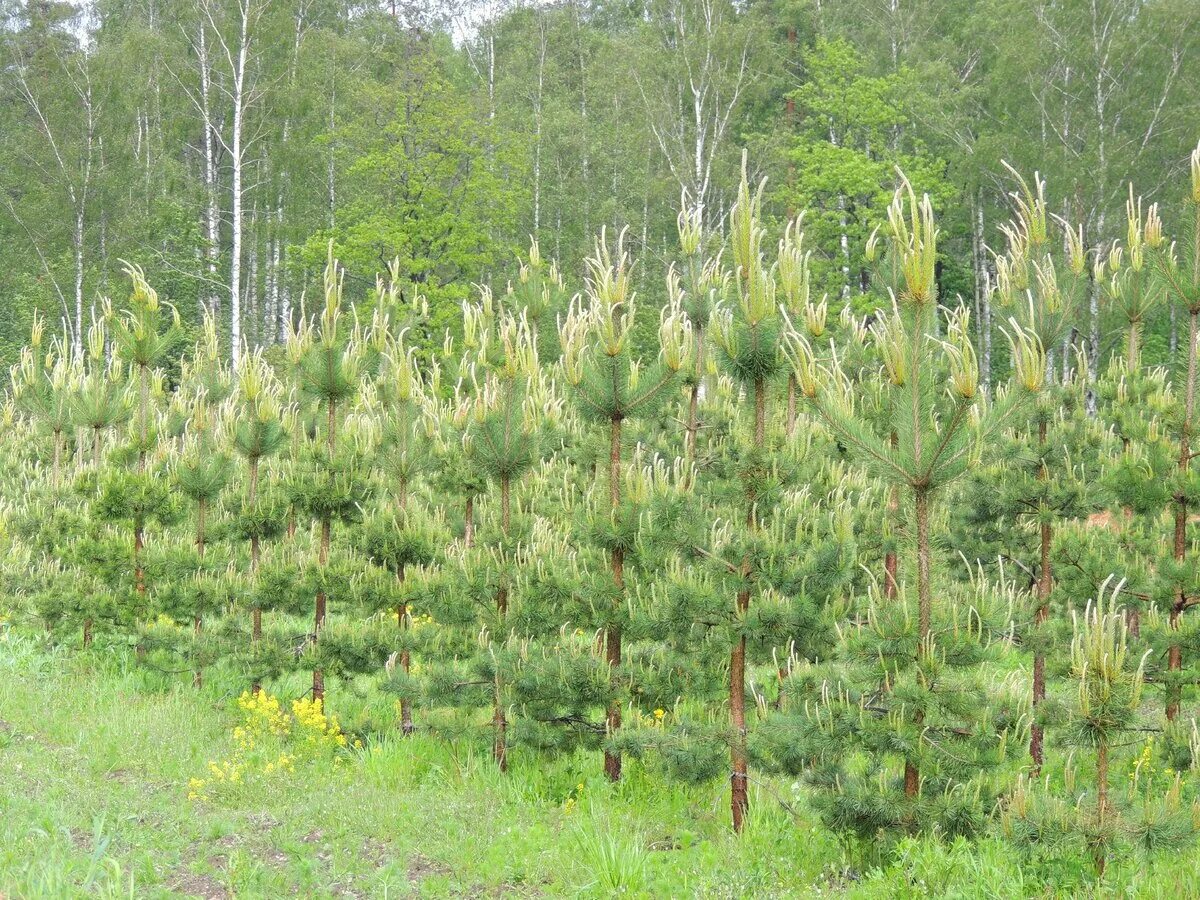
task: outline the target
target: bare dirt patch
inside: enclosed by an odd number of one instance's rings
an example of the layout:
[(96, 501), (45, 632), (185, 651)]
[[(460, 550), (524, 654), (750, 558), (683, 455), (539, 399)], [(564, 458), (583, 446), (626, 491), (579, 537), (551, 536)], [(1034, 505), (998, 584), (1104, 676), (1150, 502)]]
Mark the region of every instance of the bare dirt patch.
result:
[(418, 884), (428, 877), (449, 875), (453, 873), (449, 867), (420, 853), (414, 853), (409, 858), (407, 872), (407, 877), (410, 883)]
[(210, 876), (191, 873), (184, 873), (176, 878), (171, 884), (171, 890), (182, 896), (201, 898), (201, 900), (227, 900), (231, 896), (225, 887)]
[(250, 827), (260, 833), (265, 833), (270, 831), (277, 827), (280, 823), (270, 815), (265, 813), (257, 813), (249, 816), (247, 822)]
[(71, 844), (76, 851), (83, 852), (91, 852), (94, 848), (93, 836), (79, 828), (71, 827), (66, 830)]
[(545, 892), (535, 885), (524, 885), (505, 882), (488, 888), (476, 884), (466, 896), (474, 900), (482, 900), (482, 898), (536, 898), (546, 896)]
[(395, 852), (384, 842), (374, 838), (366, 838), (363, 843), (359, 856), (373, 865), (377, 869), (384, 867), (395, 859)]

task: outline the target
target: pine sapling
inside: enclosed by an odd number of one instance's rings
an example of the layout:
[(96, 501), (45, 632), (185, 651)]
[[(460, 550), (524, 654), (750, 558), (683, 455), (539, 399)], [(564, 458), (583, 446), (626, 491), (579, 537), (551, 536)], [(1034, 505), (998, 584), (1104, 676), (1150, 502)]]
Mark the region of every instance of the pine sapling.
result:
[[(199, 581), (192, 606), (193, 640), (198, 652), (202, 636), (204, 615), (210, 611), (202, 601), (212, 594), (206, 594), (205, 569), (208, 540), (209, 516), (230, 478), (230, 460), (224, 451), (225, 437), (218, 429), (222, 421), (210, 405), (204, 388), (200, 387), (190, 403), (190, 413), (182, 447), (173, 467), (174, 480), (179, 489), (195, 506), (194, 542), (196, 561), (193, 577)], [(194, 687), (202, 687), (202, 669), (198, 664), (193, 673)]]
[[(510, 598), (516, 579), (518, 536), (513, 523), (513, 490), (517, 483), (542, 456), (545, 426), (557, 418), (562, 402), (554, 396), (553, 387), (540, 366), (537, 346), (528, 318), (502, 309), (495, 321), (494, 337), (486, 337), (479, 350), (478, 367), (472, 373), (474, 392), (468, 402), (464, 448), (466, 460), (488, 475), (499, 491), (499, 520), (488, 562), (469, 552), (464, 557), (468, 582), (474, 581), (482, 569), (495, 569), (483, 584), (494, 585), (493, 608), (481, 633), (480, 644), (491, 661), (493, 696), (493, 757), (501, 772), (508, 771), (508, 725), (504, 666), (491, 635), (503, 641), (507, 633)], [(466, 307), (465, 313), (472, 318), (486, 315), (480, 307)]]
[[(632, 262), (624, 246), (624, 232), (618, 236), (615, 249), (609, 247), (604, 231), (597, 239), (593, 256), (587, 260), (586, 302), (577, 297), (558, 327), (563, 350), (562, 368), (580, 416), (608, 429), (607, 483), (609, 516), (614, 519), (622, 504), (621, 479), (623, 452), (623, 424), (628, 420), (648, 415), (667, 399), (678, 374), (688, 363), (694, 348), (690, 323), (680, 309), (666, 308), (661, 316), (659, 333), (661, 352), (658, 360), (645, 367), (635, 359), (630, 345), (635, 316), (635, 295), (631, 286)], [(605, 653), (614, 684), (620, 682), (622, 657), (622, 632), (618, 611), (624, 600), (626, 555), (629, 548), (617, 541), (610, 547), (609, 560), (613, 591), (613, 616), (603, 633)], [(621, 755), (609, 747), (605, 752), (604, 771), (610, 782), (621, 778)], [(621, 705), (615, 698), (610, 704), (606, 718), (609, 735), (614, 735), (621, 726)]]
[[(317, 437), (306, 445), (303, 452), (306, 468), (294, 484), (293, 503), (318, 522), (317, 581), (310, 645), (316, 645), (326, 621), (329, 597), (326, 586), (334, 520), (351, 521), (361, 516), (361, 501), (366, 490), (353, 434), (348, 441), (339, 441), (339, 427), (361, 387), (363, 358), (366, 351), (366, 337), (359, 327), (348, 328), (343, 320), (344, 272), (333, 255), (331, 243), (324, 275), (324, 305), (316, 323), (303, 317), (288, 338), (287, 350), (295, 381), (303, 394), (315, 402), (318, 414)], [(318, 662), (313, 669), (313, 700), (322, 702), (325, 690), (324, 673)]]
[[(1181, 374), (1183, 385), (1176, 392), (1177, 401), (1168, 415), (1168, 422), (1178, 447), (1176, 470), (1172, 478), (1173, 531), (1171, 553), (1172, 565), (1166, 566), (1169, 580), (1174, 581), (1168, 623), (1172, 632), (1178, 632), (1184, 611), (1200, 600), (1200, 587), (1193, 572), (1189, 577), (1187, 562), (1189, 509), (1200, 502), (1200, 482), (1191, 466), (1196, 422), (1197, 371), (1200, 342), (1198, 327), (1200, 320), (1200, 150), (1199, 146), (1191, 155), (1191, 185), (1182, 210), (1185, 240), (1182, 248), (1183, 262), (1179, 262), (1174, 245), (1167, 245), (1155, 220), (1147, 224), (1145, 238), (1154, 267), (1173, 304), (1181, 304), (1188, 314), (1186, 355)], [(1168, 721), (1176, 720), (1180, 710), (1181, 689), (1178, 682), (1172, 681), (1167, 687), (1166, 714)], [(1168, 647), (1168, 668), (1174, 677), (1183, 670), (1182, 642), (1176, 636)]]
[(1090, 854), (1097, 876), (1103, 876), (1110, 858), (1129, 841), (1130, 849), (1150, 853), (1181, 848), (1195, 840), (1195, 813), (1181, 805), (1181, 775), (1168, 772), (1165, 780), (1156, 776), (1152, 751), (1133, 759), (1126, 792), (1114, 787), (1113, 772), (1120, 747), (1129, 743), (1129, 735), (1142, 730), (1139, 711), (1145, 679), (1144, 667), (1149, 651), (1138, 660), (1131, 653), (1127, 618), (1117, 604), (1121, 586), (1109, 580), (1081, 615), (1073, 614), (1070, 675), (1077, 685), (1066, 730), (1067, 741), (1094, 754), (1093, 786), (1089, 791), (1077, 788), (1077, 765), (1069, 758), (1064, 773), (1063, 795), (1058, 794), (1048, 777), (1040, 784), (1033, 778), (1023, 778), (1000, 810), (1004, 834), (1029, 853), (1048, 855), (1066, 848)]
[[(938, 684), (934, 672), (941, 664), (934, 619), (932, 500), (966, 472), (975, 456), (1030, 398), (1043, 388), (1047, 359), (1037, 336), (1015, 326), (1011, 337), (1015, 374), (1013, 388), (988, 407), (980, 403), (978, 363), (970, 339), (968, 313), (962, 306), (948, 317), (944, 341), (935, 337), (934, 320), (938, 308), (935, 272), (938, 234), (929, 197), (919, 200), (906, 180), (897, 192), (888, 213), (887, 251), (881, 262), (881, 275), (891, 292), (893, 311), (880, 317), (873, 327), (888, 398), (881, 406), (890, 421), (882, 427), (866, 419), (850, 392), (850, 378), (839, 365), (819, 366), (810, 342), (793, 327), (785, 336), (801, 396), (838, 439), (880, 477), (903, 491), (906, 502), (901, 514), (914, 524), (917, 602), (915, 645), (917, 671), (922, 673), (921, 698), (892, 711), (918, 731), (928, 727), (925, 710), (936, 708)], [(915, 811), (921, 789), (920, 746), (904, 748), (903, 797)]]
[[(1044, 728), (1036, 713), (1046, 696), (1046, 658), (1045, 635), (1053, 583), (1051, 555), (1056, 521), (1086, 514), (1085, 500), (1062, 444), (1070, 430), (1070, 422), (1063, 414), (1077, 397), (1078, 379), (1070, 374), (1071, 361), (1063, 355), (1061, 384), (1056, 384), (1048, 370), (1046, 387), (1031, 406), (1026, 438), (1014, 440), (1015, 459), (1030, 460), (1033, 478), (1025, 478), (1026, 471), (998, 470), (997, 483), (983, 484), (983, 516), (1008, 521), (1032, 520), (1037, 526), (1037, 553), (1034, 569), (1036, 604), (1030, 636), (1034, 644), (1032, 695), (1034, 715), (1030, 739), (1030, 754), (1035, 775), (1043, 765)], [(996, 257), (998, 306), (1008, 312), (1015, 327), (1035, 336), (1042, 348), (1057, 348), (1068, 335), (1088, 287), (1088, 262), (1081, 231), (1061, 220), (1066, 260), (1060, 260), (1053, 251), (1044, 182), (1036, 172), (1032, 186), (1011, 167), (1020, 189), (1012, 195), (1018, 218), (1003, 228), (1008, 240), (1007, 254)], [(1048, 369), (1053, 369), (1053, 359), (1047, 359)]]
[[(781, 246), (786, 264), (768, 267), (762, 248), (767, 233), (760, 222), (765, 179), (753, 190), (748, 180), (746, 157), (744, 153), (738, 198), (730, 214), (731, 242), (737, 302), (716, 312), (713, 325), (714, 339), (721, 352), (723, 367), (746, 392), (752, 412), (751, 436), (741, 456), (740, 472), (744, 493), (744, 525), (748, 544), (763, 523), (759, 497), (764, 480), (770, 479), (771, 463), (767, 449), (768, 391), (787, 369), (781, 338), (783, 320), (777, 300), (778, 274), (786, 270), (789, 290), (799, 295), (807, 281), (805, 260), (799, 240), (793, 241), (791, 230)], [(736, 637), (730, 656), (729, 704), (733, 732), (731, 746), (731, 811), (734, 830), (741, 832), (749, 803), (746, 707), (746, 635)], [(737, 567), (740, 584), (734, 603), (739, 619), (749, 613), (756, 575), (748, 548)]]
[[(225, 425), (233, 451), (245, 461), (245, 492), (235, 508), (235, 530), (238, 536), (249, 544), (248, 595), (251, 602), (251, 650), (256, 649), (262, 638), (262, 605), (258, 600), (262, 595), (257, 588), (263, 541), (278, 536), (283, 528), (281, 511), (274, 497), (262, 494), (263, 463), (278, 454), (287, 442), (286, 418), (281, 406), (282, 387), (259, 349), (242, 355), (237, 368), (235, 392), (226, 408), (228, 420)], [(251, 692), (257, 694), (261, 686), (259, 677), (254, 675)]]
[[(110, 499), (121, 505), (119, 494), (123, 494), (134, 531), (134, 576), (137, 593), (144, 594), (146, 590), (142, 559), (147, 519), (156, 514), (154, 507), (164, 505), (166, 497), (151, 499), (159, 486), (146, 471), (147, 458), (157, 443), (155, 399), (162, 394), (162, 374), (160, 369), (179, 342), (182, 332), (178, 311), (169, 305), (161, 303), (157, 293), (146, 280), (142, 269), (126, 264), (125, 273), (133, 284), (128, 307), (119, 314), (114, 312), (109, 302), (105, 301), (105, 315), (111, 324), (111, 335), (116, 355), (130, 366), (135, 394), (134, 417), (130, 447), (137, 460), (133, 479), (121, 486), (111, 484)], [(133, 499), (140, 494), (144, 503)]]

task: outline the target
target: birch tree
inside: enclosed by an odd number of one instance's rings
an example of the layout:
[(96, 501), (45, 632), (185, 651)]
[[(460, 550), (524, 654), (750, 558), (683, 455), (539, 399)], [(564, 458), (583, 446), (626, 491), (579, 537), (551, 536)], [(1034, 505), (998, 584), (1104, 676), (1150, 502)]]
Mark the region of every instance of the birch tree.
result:
[[(60, 303), (74, 356), (82, 356), (85, 278), (89, 257), (87, 242), (92, 202), (102, 161), (100, 128), (104, 96), (93, 86), (89, 51), (61, 33), (38, 34), (33, 22), (26, 41), (16, 45), (14, 57), (5, 74), (6, 87), (18, 104), (26, 131), (7, 144), (20, 167), (12, 184), (0, 192), (0, 203), (28, 240), (42, 271)], [(70, 280), (66, 287), (53, 259), (56, 224), (66, 222), (71, 263)], [(16, 198), (27, 199), (32, 189), (60, 211), (56, 215), (43, 206), (37, 219), (21, 210)]]
[[(218, 0), (203, 0), (195, 44), (197, 56), (211, 61), (211, 68), (201, 62), (200, 89), (184, 88), (201, 119), (206, 141), (215, 141), (229, 162), (229, 222), (230, 238), (227, 295), (229, 299), (231, 358), (235, 366), (240, 357), (242, 340), (243, 256), (246, 227), (245, 204), (248, 191), (254, 186), (246, 182), (253, 149), (263, 136), (263, 123), (252, 116), (262, 103), (266, 91), (260, 65), (261, 41), (258, 29), (271, 0), (236, 0), (228, 6), (221, 5)], [(210, 198), (207, 222), (207, 238), (213, 243), (215, 202)], [(216, 178), (207, 184), (216, 194)], [(210, 170), (206, 160), (206, 180)], [(206, 157), (211, 152), (206, 143)]]
[(648, 122), (658, 147), (675, 181), (693, 200), (704, 224), (714, 181), (714, 169), (730, 138), (730, 129), (749, 79), (749, 59), (753, 32), (740, 18), (735, 6), (725, 0), (661, 0), (651, 6), (651, 17), (659, 30), (657, 46), (651, 51), (658, 63), (646, 77), (636, 76), (646, 108)]

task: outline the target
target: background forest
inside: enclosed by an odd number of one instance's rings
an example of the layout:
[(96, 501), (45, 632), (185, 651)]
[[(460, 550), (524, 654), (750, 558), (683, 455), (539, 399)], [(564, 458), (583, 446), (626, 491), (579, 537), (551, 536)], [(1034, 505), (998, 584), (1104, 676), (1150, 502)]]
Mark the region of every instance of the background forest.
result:
[[(1124, 229), (1122, 208), (1130, 179), (1150, 203), (1179, 175), (1200, 126), (1200, 12), (1190, 0), (571, 0), (525, 4), (506, 0), (343, 2), (339, 0), (103, 0), (82, 5), (50, 0), (0, 0), (0, 363), (14, 363), (35, 309), (64, 322), (77, 343), (100, 297), (113, 291), (120, 260), (136, 261), (193, 326), (205, 307), (218, 315), (225, 348), (274, 344), (319, 277), (330, 238), (354, 293), (364, 293), (393, 258), (433, 306), (438, 333), (476, 282), (503, 282), (516, 272), (514, 251), (535, 234), (576, 291), (593, 235), (603, 226), (627, 228), (644, 295), (663, 292), (655, 273), (669, 256), (682, 191), (704, 211), (705, 226), (724, 230), (741, 147), (749, 147), (756, 175), (769, 175), (765, 212), (776, 219), (807, 208), (806, 230), (824, 253), (814, 260), (817, 279), (835, 293), (866, 291), (862, 248), (892, 192), (897, 164), (933, 199), (944, 229), (938, 273), (942, 298), (970, 303), (989, 381), (992, 322), (987, 300), (1012, 183), (1001, 163), (1047, 177), (1064, 217), (1082, 223), (1087, 247), (1102, 249)], [(1112, 329), (1095, 304), (1074, 325), (1095, 363)], [(1155, 362), (1178, 343), (1175, 308), (1154, 321), (1146, 350)]]

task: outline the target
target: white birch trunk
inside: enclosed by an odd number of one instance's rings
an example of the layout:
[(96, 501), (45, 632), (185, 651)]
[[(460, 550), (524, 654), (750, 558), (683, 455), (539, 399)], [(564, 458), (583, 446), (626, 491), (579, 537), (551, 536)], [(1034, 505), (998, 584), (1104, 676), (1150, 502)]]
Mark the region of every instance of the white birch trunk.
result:
[(205, 203), (204, 225), (206, 242), (205, 255), (208, 282), (206, 288), (208, 312), (216, 318), (220, 311), (220, 292), (216, 290), (219, 249), (219, 204), (214, 140), (212, 127), (211, 102), (211, 67), (208, 54), (205, 24), (201, 21), (197, 43), (200, 83), (201, 113), (203, 132)]
[(243, 208), (244, 149), (243, 141), (246, 107), (246, 67), (249, 50), (250, 0), (242, 0), (240, 7), (240, 36), (233, 76), (233, 117), (230, 147), (232, 172), (231, 201), (231, 257), (230, 264), (231, 334), (231, 357), (235, 368), (240, 360), (242, 336), (241, 324), (242, 258), (244, 233)]
[(535, 134), (534, 139), (533, 192), (533, 230), (535, 237), (539, 235), (541, 206), (541, 172), (544, 76), (547, 47), (547, 40), (544, 20), (539, 16), (539, 52), (537, 80), (534, 108)]

